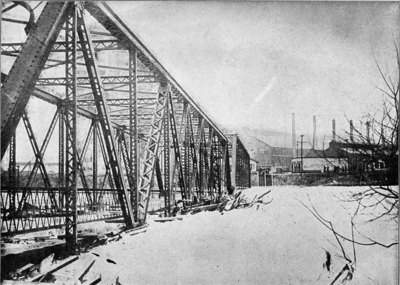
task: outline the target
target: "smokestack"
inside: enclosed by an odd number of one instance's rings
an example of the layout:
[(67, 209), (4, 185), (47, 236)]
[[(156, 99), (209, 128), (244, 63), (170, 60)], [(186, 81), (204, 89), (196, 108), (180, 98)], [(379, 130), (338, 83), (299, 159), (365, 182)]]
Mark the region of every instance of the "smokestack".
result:
[(295, 113), (292, 113), (292, 143), (293, 157), (296, 157), (297, 156), (296, 149), (296, 137), (295, 120)]
[(313, 147), (315, 150), (316, 140), (316, 115), (313, 115)]
[(336, 141), (336, 130), (335, 119), (333, 119), (332, 122), (332, 141)]
[(353, 137), (354, 133), (353, 135), (354, 129), (353, 122), (354, 121), (350, 120), (350, 141), (353, 141), (354, 139), (354, 135)]
[(368, 120), (366, 123), (366, 137), (368, 144), (370, 141), (370, 123)]

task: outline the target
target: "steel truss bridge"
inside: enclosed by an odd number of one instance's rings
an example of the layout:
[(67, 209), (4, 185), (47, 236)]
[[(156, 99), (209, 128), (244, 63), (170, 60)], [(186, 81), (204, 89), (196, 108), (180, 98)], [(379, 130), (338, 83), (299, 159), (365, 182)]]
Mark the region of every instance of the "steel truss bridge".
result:
[[(181, 201), (184, 207), (198, 206), (206, 201), (216, 203), (225, 191), (232, 192), (234, 188), (250, 188), (250, 166), (248, 153), (236, 135), (226, 136), (194, 101), (137, 37), (105, 2), (9, 2), (2, 7), (2, 24), (11, 23), (18, 26), (24, 42), (1, 43), (2, 62), (11, 62), (9, 70), (2, 73), (1, 116), (1, 149), (2, 165), (8, 165), (8, 171), (2, 172), (1, 204), (2, 234), (12, 234), (65, 226), (67, 246), (71, 249), (76, 248), (78, 223), (123, 217), (128, 228), (144, 224), (150, 209), (157, 209), (171, 215), (175, 204)], [(19, 167), (16, 159), (20, 143), (16, 134), (21, 129), (26, 131), (24, 140), (30, 143), (33, 159), (29, 167)], [(49, 126), (31, 119), (32, 111), (51, 118)], [(41, 100), (40, 108), (33, 111), (29, 107), (33, 98)], [(49, 161), (55, 161), (57, 171), (49, 171)], [(46, 130), (43, 140), (39, 140), (36, 132)], [(3, 28), (3, 38), (7, 38), (7, 30)], [(50, 158), (49, 149), (57, 155)]]

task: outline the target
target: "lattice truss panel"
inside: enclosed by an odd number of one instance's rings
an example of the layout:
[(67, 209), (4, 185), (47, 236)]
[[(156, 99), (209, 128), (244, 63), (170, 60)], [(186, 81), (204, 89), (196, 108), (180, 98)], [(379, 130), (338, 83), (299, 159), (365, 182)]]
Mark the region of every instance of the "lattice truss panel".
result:
[(188, 207), (210, 200), (217, 201), (230, 182), (230, 170), (226, 137), (197, 105), (136, 36), (106, 4), (91, 2), (52, 2), (39, 4), (35, 2), (9, 2), (3, 6), (1, 58), (2, 62), (2, 111), (1, 124), (2, 182), (1, 199), (2, 233), (14, 233), (66, 225), (67, 242), (73, 247), (76, 238), (77, 224), (123, 216), (128, 228), (145, 223), (148, 212), (159, 211), (171, 216), (174, 206), (181, 204)]

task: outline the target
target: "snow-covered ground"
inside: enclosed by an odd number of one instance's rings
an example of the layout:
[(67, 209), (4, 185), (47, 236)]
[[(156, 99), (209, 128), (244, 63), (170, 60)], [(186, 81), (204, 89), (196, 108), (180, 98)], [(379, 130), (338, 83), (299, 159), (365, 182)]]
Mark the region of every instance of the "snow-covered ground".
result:
[[(221, 213), (217, 211), (184, 216), (184, 220), (164, 223), (150, 222), (147, 232), (132, 236), (126, 235), (119, 241), (95, 248), (80, 258), (95, 257), (96, 261), (90, 273), (101, 273), (104, 284), (114, 283), (117, 277), (121, 284), (329, 284), (345, 264), (340, 247), (332, 233), (313, 217), (300, 201), (310, 206), (310, 200), (322, 217), (330, 220), (337, 231), (351, 237), (350, 215), (354, 212), (355, 204), (340, 200), (350, 192), (356, 192), (364, 189), (359, 187), (286, 187), (259, 187), (245, 190), (246, 195), (252, 197), (272, 189), (271, 193), (264, 197), (264, 201), (274, 200), (269, 204), (234, 210)], [(398, 249), (397, 245), (388, 249), (378, 246), (355, 246), (356, 262), (353, 280), (347, 284), (397, 284), (397, 255)], [(396, 222), (362, 223), (364, 213), (359, 214), (360, 219), (356, 223), (360, 231), (385, 243), (390, 243), (398, 240)], [(326, 259), (326, 250), (332, 255), (331, 273), (322, 267)], [(351, 243), (343, 242), (344, 249), (349, 258), (353, 259), (353, 249)], [(356, 233), (356, 239), (365, 240)], [(106, 258), (116, 263), (106, 262)]]

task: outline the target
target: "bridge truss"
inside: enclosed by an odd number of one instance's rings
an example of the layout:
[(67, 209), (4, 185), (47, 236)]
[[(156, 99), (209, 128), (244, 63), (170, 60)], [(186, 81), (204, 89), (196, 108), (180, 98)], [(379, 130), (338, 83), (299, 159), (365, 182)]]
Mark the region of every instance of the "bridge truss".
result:
[[(227, 138), (175, 80), (139, 39), (104, 2), (44, 2), (35, 7), (33, 3), (10, 2), (2, 6), (2, 21), (20, 25), (26, 34), (24, 42), (1, 43), (2, 60), (11, 61), (8, 72), (2, 72), (1, 119), (1, 156), (3, 165), (8, 164), (8, 171), (3, 173), (1, 194), (2, 234), (11, 234), (65, 226), (67, 245), (72, 249), (76, 248), (77, 224), (99, 220), (123, 217), (128, 228), (144, 224), (150, 210), (161, 209), (168, 217), (179, 200), (186, 208), (208, 201), (217, 202), (225, 190), (231, 191), (230, 164)], [(21, 140), (29, 141), (34, 159), (28, 164), (19, 166), (17, 161), (18, 145)], [(52, 116), (49, 125), (30, 119), (39, 112), (44, 116)], [(18, 19), (16, 9), (25, 9), (28, 19)], [(32, 100), (40, 101), (40, 109), (33, 110), (30, 106)], [(50, 161), (56, 164), (55, 170), (49, 171)], [(20, 129), (26, 129), (25, 137), (20, 138)], [(39, 140), (37, 133), (43, 133), (44, 129), (43, 139)]]

